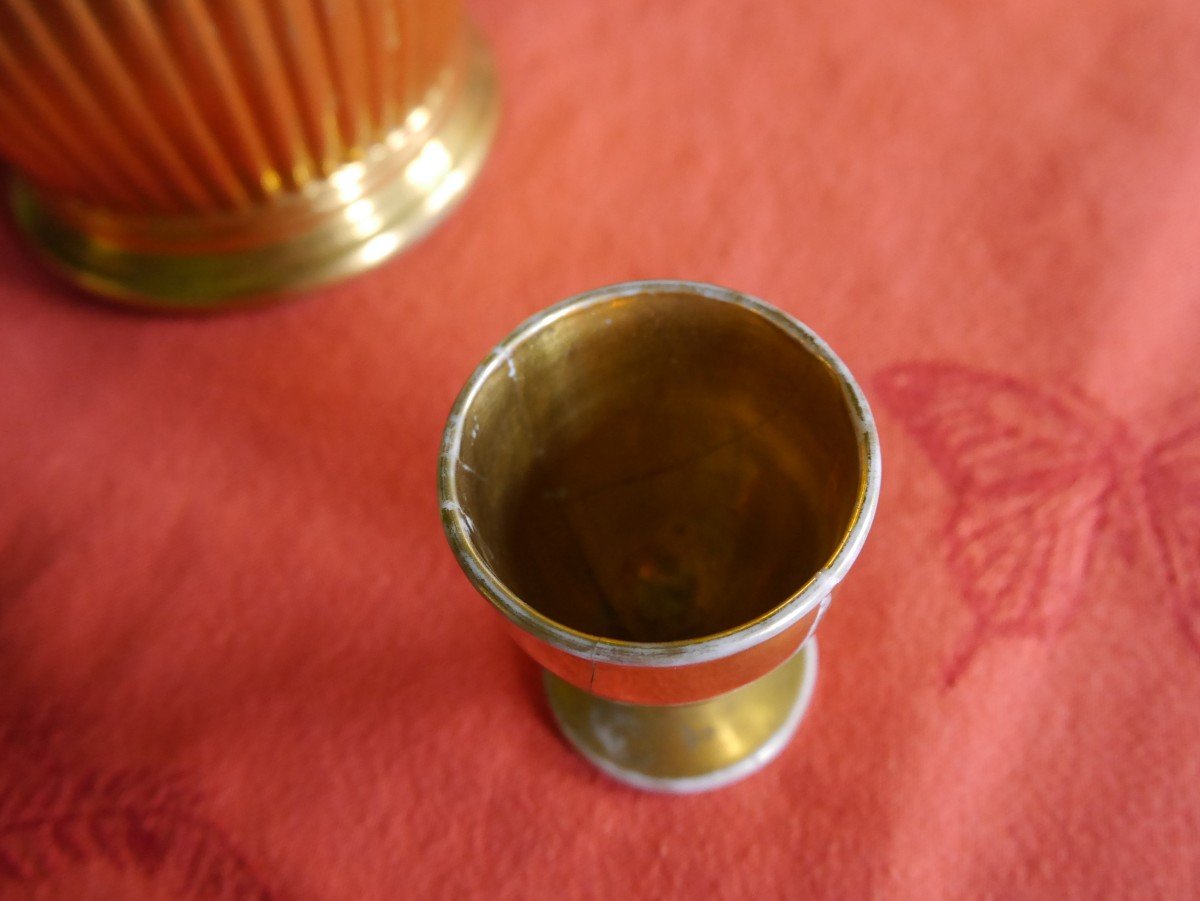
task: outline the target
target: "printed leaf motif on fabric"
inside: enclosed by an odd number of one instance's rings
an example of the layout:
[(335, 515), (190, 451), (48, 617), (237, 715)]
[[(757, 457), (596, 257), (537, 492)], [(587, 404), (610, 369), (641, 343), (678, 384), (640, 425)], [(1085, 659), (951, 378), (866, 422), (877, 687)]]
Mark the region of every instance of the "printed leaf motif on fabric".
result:
[(70, 773), (57, 766), (45, 766), (34, 772), (21, 767), (0, 785), (0, 882), (35, 883), (49, 879), (66, 867), (99, 857), (120, 870), (135, 869), (148, 879), (159, 880), (181, 898), (222, 898), (228, 901), (264, 901), (273, 897), (226, 835), (200, 812), (200, 798), (178, 779), (133, 769), (104, 772)]

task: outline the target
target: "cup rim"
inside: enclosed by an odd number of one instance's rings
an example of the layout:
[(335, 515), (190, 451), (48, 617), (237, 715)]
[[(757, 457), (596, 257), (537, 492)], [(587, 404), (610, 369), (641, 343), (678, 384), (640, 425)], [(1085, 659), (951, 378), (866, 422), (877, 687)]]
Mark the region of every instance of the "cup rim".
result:
[[(880, 446), (874, 419), (863, 392), (843, 362), (822, 339), (796, 318), (753, 296), (711, 284), (681, 280), (644, 280), (618, 283), (577, 294), (533, 314), (509, 334), (478, 365), (458, 395), (447, 421), (439, 457), (438, 487), (443, 528), (456, 559), (474, 587), (519, 629), (555, 647), (590, 661), (639, 667), (680, 666), (724, 658), (760, 644), (790, 628), (827, 600), (831, 590), (840, 582), (861, 551), (878, 505), (881, 476)], [(761, 317), (803, 345), (836, 374), (856, 433), (860, 468), (859, 493), (849, 525), (837, 549), (824, 566), (789, 597), (760, 616), (731, 629), (700, 638), (663, 642), (633, 642), (582, 633), (548, 618), (514, 594), (495, 573), (474, 545), (471, 521), (460, 505), (457, 481), (457, 466), (464, 430), (465, 415), (480, 388), (497, 369), (510, 366), (514, 349), (535, 333), (567, 315), (596, 304), (616, 299), (657, 294), (688, 294), (735, 305)]]

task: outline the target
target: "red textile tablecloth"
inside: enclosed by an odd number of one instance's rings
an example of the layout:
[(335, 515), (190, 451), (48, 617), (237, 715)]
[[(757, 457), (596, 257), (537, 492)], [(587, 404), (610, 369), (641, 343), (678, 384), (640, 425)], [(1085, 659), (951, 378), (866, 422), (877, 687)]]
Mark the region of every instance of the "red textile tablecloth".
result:
[[(507, 105), (492, 159), (466, 203), (430, 238), (382, 270), (292, 304), (217, 318), (179, 319), (133, 315), (83, 301), (32, 264), (9, 232), (0, 237), (0, 897), (545, 898), (1192, 898), (1200, 892), (1200, 7), (1193, 1), (851, 2), (481, 3), (472, 6), (496, 50)], [(860, 378), (874, 404), (884, 443), (884, 493), (874, 533), (821, 628), (822, 666), (816, 700), (795, 741), (770, 769), (716, 794), (683, 798), (639, 794), (600, 777), (554, 733), (536, 673), (458, 570), (441, 534), (433, 476), (444, 415), (472, 367), (519, 320), (554, 301), (600, 283), (672, 276), (730, 285), (781, 305), (825, 337)]]

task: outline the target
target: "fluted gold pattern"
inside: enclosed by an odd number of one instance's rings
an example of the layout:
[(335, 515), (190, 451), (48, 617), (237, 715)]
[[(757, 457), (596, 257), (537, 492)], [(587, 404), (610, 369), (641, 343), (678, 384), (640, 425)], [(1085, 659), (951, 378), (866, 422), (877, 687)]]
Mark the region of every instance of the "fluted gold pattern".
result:
[[(86, 286), (112, 295), (186, 296), (189, 306), (283, 286), (313, 283), (373, 265), (422, 232), (462, 193), (481, 161), (495, 123), (495, 94), (489, 57), (464, 20), (458, 0), (0, 0), (0, 153), (21, 173), (16, 195), (18, 220), (52, 261)], [(166, 259), (183, 265), (178, 287), (159, 266)], [(237, 270), (245, 264), (274, 272), (267, 280)], [(362, 250), (383, 232), (391, 236)]]
[(458, 3), (423, 0), (0, 0), (0, 154), (9, 158), (41, 189), (121, 211), (165, 214), (241, 208), (335, 171), (400, 126), (412, 109), (444, 101), (462, 33)]

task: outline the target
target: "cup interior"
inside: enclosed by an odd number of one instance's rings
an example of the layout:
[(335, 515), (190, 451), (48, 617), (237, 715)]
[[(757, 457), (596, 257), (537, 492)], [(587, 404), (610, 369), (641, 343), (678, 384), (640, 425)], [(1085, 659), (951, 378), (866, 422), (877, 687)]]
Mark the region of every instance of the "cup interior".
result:
[(666, 290), (595, 300), (562, 309), (515, 333), (480, 370), (460, 410), (460, 440), (449, 457), (459, 506), (475, 555), (509, 591), (546, 619), (574, 631), (606, 640), (652, 644), (706, 638), (749, 624), (785, 603), (837, 555), (862, 501), (866, 468), (860, 452), (861, 413), (847, 391), (842, 377), (803, 329), (773, 310), (683, 290)]

